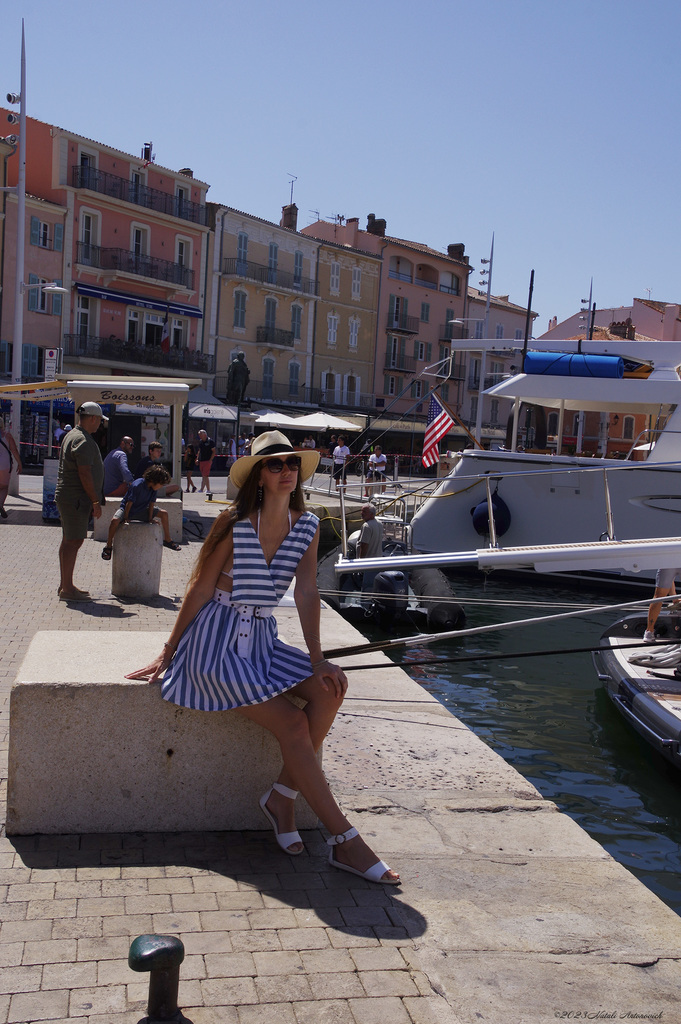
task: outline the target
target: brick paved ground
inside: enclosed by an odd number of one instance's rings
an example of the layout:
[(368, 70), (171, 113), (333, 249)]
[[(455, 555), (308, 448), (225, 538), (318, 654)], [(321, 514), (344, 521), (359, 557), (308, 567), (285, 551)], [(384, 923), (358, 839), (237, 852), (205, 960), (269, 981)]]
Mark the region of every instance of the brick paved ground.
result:
[[(321, 833), (304, 834), (308, 855), (290, 859), (277, 852), (266, 833), (207, 833), (6, 837), (3, 833), (0, 850), (0, 1023), (44, 1021), (84, 1024), (134, 1024), (145, 1014), (147, 977), (133, 974), (126, 964), (131, 939), (146, 932), (178, 934), (187, 952), (181, 971), (180, 1004), (192, 1024), (440, 1024), (456, 1020), (414, 960), (415, 937), (400, 910), (399, 895), (327, 869)], [(162, 597), (143, 605), (113, 599), (109, 591), (111, 566), (100, 559), (101, 545), (86, 540), (77, 563), (76, 584), (92, 591), (92, 602), (73, 606), (57, 600), (59, 527), (42, 523), (40, 480), (25, 477), (19, 498), (9, 498), (10, 519), (0, 524), (0, 563), (2, 570), (0, 697), (2, 807), (5, 803), (9, 690), (31, 638), (39, 630), (170, 630), (199, 543), (191, 539), (179, 553), (163, 552)], [(206, 504), (198, 493), (185, 501), (189, 515), (209, 521), (221, 508)]]

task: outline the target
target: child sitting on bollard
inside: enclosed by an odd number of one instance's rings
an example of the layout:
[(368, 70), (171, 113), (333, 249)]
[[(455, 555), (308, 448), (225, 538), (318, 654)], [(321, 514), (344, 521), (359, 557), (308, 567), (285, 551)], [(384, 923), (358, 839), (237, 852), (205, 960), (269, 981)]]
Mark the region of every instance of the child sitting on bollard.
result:
[(106, 561), (111, 560), (114, 537), (121, 523), (127, 524), (131, 521), (146, 522), (160, 522), (163, 530), (164, 546), (175, 551), (180, 550), (180, 546), (170, 538), (168, 513), (163, 509), (155, 509), (156, 493), (170, 482), (170, 474), (162, 466), (152, 466), (144, 472), (143, 477), (137, 479), (132, 482), (119, 508), (113, 515), (109, 529), (106, 545), (103, 550), (101, 556)]

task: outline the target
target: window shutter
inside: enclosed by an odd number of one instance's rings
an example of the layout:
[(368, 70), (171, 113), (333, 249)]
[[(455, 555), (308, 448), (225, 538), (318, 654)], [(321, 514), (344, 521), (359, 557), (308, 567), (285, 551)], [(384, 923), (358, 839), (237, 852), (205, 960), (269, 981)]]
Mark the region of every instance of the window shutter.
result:
[(54, 250), (62, 252), (63, 248), (63, 224), (54, 224)]
[(384, 387), (383, 391), (385, 395), (389, 395), (390, 391), (389, 390), (389, 377), (386, 373), (386, 375), (384, 375)]
[(30, 245), (40, 245), (40, 222), (39, 218), (32, 216), (30, 222)]
[(408, 299), (405, 297), (403, 301), (402, 315), (406, 318), (408, 314)]
[(397, 377), (396, 380), (396, 393), (397, 395), (401, 394), (401, 393), (403, 389), (403, 378), (401, 377)]
[(427, 343), (426, 348), (426, 363), (430, 363), (432, 359), (432, 343)]
[(400, 361), (403, 367), (406, 356), (406, 338), (400, 338)]
[[(60, 294), (53, 294), (52, 299), (52, 311), (53, 315), (62, 315), (62, 302), (63, 296)], [(62, 283), (61, 279), (57, 279), (56, 284), (61, 287)]]
[[(39, 289), (33, 288), (28, 290), (28, 311), (35, 311), (38, 309)], [(39, 284), (40, 279), (37, 275), (30, 273), (29, 276), (29, 285), (34, 284)]]
[(395, 322), (395, 311), (396, 297), (392, 293), (389, 297), (389, 322), (392, 326)]
[(419, 342), (417, 338), (414, 342), (414, 359), (418, 359), (419, 351)]

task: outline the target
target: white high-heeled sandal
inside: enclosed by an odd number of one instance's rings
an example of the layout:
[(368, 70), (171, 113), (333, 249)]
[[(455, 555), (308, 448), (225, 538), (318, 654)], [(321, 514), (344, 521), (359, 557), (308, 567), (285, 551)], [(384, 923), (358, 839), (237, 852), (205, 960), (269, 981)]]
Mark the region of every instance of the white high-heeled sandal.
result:
[(387, 885), (395, 885), (400, 884), (400, 879), (383, 878), (382, 876), (391, 869), (384, 861), (379, 860), (363, 872), (339, 861), (333, 856), (333, 847), (355, 838), (359, 833), (355, 827), (351, 827), (345, 832), (328, 838), (326, 842), (331, 847), (328, 858), (330, 865), (353, 874), (370, 881)]
[(289, 847), (296, 843), (303, 843), (300, 834), (296, 831), (285, 833), (279, 833), (277, 820), (268, 809), (266, 805), (273, 791), (274, 790), (291, 800), (295, 800), (298, 795), (298, 791), (293, 790), (276, 781), (269, 790), (260, 798), (259, 805), (264, 814), (272, 826), (277, 843), (283, 851), (292, 856), (300, 855), (303, 851), (303, 849), (292, 851)]

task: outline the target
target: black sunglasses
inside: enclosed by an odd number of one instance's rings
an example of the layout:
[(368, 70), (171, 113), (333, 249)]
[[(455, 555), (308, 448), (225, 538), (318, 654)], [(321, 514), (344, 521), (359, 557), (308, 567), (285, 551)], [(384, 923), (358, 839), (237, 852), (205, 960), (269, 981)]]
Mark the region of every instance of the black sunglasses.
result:
[(301, 458), (297, 456), (289, 456), (284, 463), (283, 459), (275, 458), (266, 461), (265, 464), (268, 470), (272, 473), (277, 474), (281, 473), (285, 465), (290, 471), (299, 471), (301, 467)]

